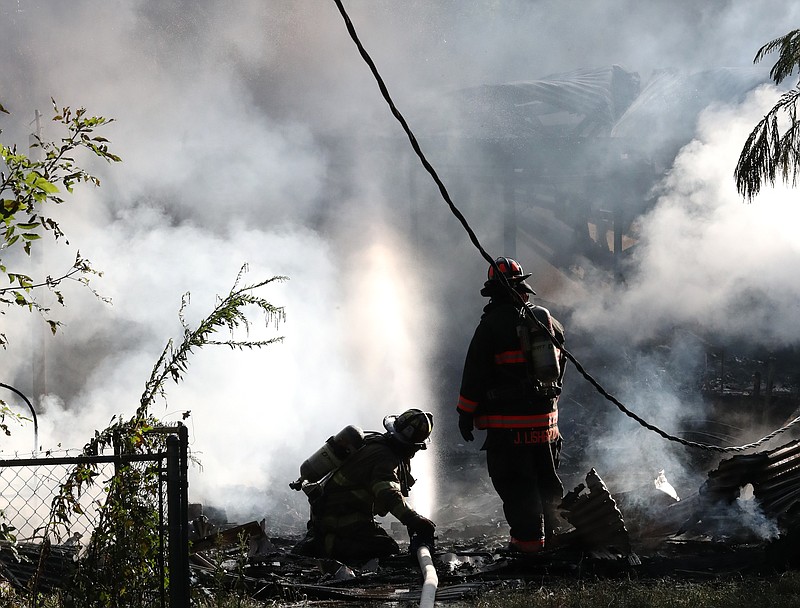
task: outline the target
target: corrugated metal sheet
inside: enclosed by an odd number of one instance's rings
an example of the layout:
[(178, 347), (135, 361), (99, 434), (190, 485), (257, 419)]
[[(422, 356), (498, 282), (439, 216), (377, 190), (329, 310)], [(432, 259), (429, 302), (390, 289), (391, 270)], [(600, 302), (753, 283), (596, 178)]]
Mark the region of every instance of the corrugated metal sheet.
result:
[(754, 498), (758, 501), (765, 514), (769, 515), (785, 528), (791, 528), (800, 525), (800, 440), (796, 440), (772, 450), (749, 455), (738, 455), (720, 462), (717, 469), (710, 472), (707, 481), (701, 489), (701, 493), (711, 498), (730, 502), (739, 497), (741, 488), (752, 484)]
[(671, 69), (661, 70), (654, 74), (641, 92), (615, 124), (610, 136), (637, 142), (643, 153), (671, 159), (679, 147), (695, 137), (698, 115), (712, 103), (740, 103), (747, 93), (763, 83), (769, 82), (768, 71), (763, 67), (747, 68), (718, 68), (692, 73)]
[(635, 558), (622, 514), (618, 508), (616, 502), (595, 469), (591, 469), (585, 479), (585, 484), (581, 483), (564, 497), (559, 507), (563, 517), (574, 527), (574, 531), (568, 532), (561, 540), (566, 544), (583, 546), (589, 550), (609, 552), (611, 555), (620, 554), (629, 558)]

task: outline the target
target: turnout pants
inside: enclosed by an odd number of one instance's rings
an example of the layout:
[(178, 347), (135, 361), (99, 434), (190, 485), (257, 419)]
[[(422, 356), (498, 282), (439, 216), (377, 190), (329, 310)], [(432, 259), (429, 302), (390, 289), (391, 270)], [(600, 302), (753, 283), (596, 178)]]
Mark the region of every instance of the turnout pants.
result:
[(308, 530), (305, 538), (292, 549), (293, 553), (307, 556), (332, 558), (345, 563), (353, 563), (359, 561), (367, 561), (373, 558), (382, 558), (399, 553), (399, 545), (374, 519), (373, 515), (359, 510), (354, 506), (346, 503), (332, 506), (327, 505), (324, 497), (320, 501), (311, 504), (311, 518), (307, 525)]
[(382, 558), (399, 553), (400, 549), (395, 540), (389, 536), (387, 532), (376, 523), (372, 522), (349, 525), (341, 529), (324, 531), (310, 529), (305, 538), (292, 548), (292, 553), (307, 556), (334, 559), (349, 564), (365, 561), (375, 558)]
[(502, 501), (506, 520), (509, 525), (512, 539), (524, 543), (542, 543), (554, 532), (558, 518), (556, 509), (562, 498), (563, 485), (556, 471), (560, 442), (529, 445), (497, 445), (486, 448), (488, 472), (494, 487)]

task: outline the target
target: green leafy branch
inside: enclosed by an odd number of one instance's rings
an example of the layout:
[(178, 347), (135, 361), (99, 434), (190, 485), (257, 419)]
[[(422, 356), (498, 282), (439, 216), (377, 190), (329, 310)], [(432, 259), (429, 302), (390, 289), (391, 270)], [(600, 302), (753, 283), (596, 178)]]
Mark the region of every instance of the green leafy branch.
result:
[[(0, 273), (4, 273), (12, 285), (0, 289), (0, 304), (7, 305), (17, 305), (27, 308), (29, 312), (36, 312), (40, 314), (54, 335), (62, 323), (49, 317), (50, 308), (44, 305), (35, 298), (35, 290), (42, 287), (46, 287), (50, 293), (54, 295), (57, 303), (64, 306), (65, 302), (62, 292), (59, 288), (62, 282), (69, 280), (77, 282), (87, 288), (100, 300), (110, 304), (110, 299), (103, 296), (91, 287), (88, 275), (102, 276), (102, 272), (94, 270), (88, 260), (84, 259), (78, 251), (74, 262), (70, 268), (59, 276), (53, 277), (49, 275), (43, 280), (37, 283), (29, 275), (8, 271), (4, 265), (0, 262)], [(4, 347), (7, 343), (5, 335), (0, 332), (0, 346)], [(0, 314), (6, 314), (1, 309)]]
[[(63, 204), (62, 189), (71, 194), (78, 183), (87, 183), (99, 187), (100, 179), (79, 166), (74, 159), (77, 151), (84, 150), (108, 162), (120, 162), (120, 158), (109, 150), (107, 138), (95, 134), (95, 130), (114, 121), (100, 116), (89, 116), (84, 108), (58, 107), (55, 101), (51, 99), (55, 115), (52, 120), (66, 128), (67, 134), (58, 141), (46, 141), (37, 134), (32, 148), (41, 150), (41, 159), (35, 159), (19, 152), (15, 146), (0, 145), (0, 202), (0, 275), (5, 275), (11, 287), (0, 288), (0, 304), (7, 306), (19, 306), (42, 314), (54, 333), (60, 324), (48, 318), (49, 309), (35, 300), (34, 295), (37, 289), (45, 288), (54, 294), (58, 302), (63, 305), (63, 295), (57, 288), (64, 280), (73, 279), (88, 287), (90, 275), (99, 275), (88, 260), (78, 255), (74, 264), (63, 274), (35, 280), (25, 273), (10, 270), (3, 262), (2, 254), (14, 247), (19, 247), (30, 257), (33, 245), (49, 232), (56, 241), (65, 236), (57, 221), (50, 214), (51, 205)], [(5, 334), (0, 333), (0, 346), (5, 347), (7, 343)], [(8, 114), (7, 110), (0, 104), (0, 112)]]

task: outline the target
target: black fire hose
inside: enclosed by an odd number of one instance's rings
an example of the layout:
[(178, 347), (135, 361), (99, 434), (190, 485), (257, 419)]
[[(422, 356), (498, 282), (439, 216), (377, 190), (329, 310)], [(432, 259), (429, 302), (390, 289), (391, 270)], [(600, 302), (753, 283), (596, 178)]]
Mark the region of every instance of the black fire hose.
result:
[(0, 387), (8, 389), (23, 399), (27, 405), (31, 413), (34, 429), (34, 452), (38, 451), (38, 422), (35, 410), (29, 399), (20, 391), (14, 387), (0, 382)]

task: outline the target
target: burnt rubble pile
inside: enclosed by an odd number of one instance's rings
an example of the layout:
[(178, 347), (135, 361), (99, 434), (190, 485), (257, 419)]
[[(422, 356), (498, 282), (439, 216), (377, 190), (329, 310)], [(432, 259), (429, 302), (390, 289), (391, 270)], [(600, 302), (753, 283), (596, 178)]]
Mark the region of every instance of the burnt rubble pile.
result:
[[(796, 537), (800, 529), (800, 441), (794, 441), (773, 450), (723, 459), (695, 494), (681, 500), (662, 471), (651, 485), (629, 492), (613, 493), (594, 468), (562, 501), (559, 509), (563, 525), (544, 552), (527, 555), (507, 550), (507, 530), (488, 498), (486, 524), (477, 526), (456, 508), (452, 518), (441, 522), (433, 559), (439, 576), (438, 600), (458, 599), (499, 587), (510, 588), (541, 577), (559, 578), (592, 575), (613, 576), (705, 578), (722, 575), (786, 570), (800, 564)], [(251, 552), (244, 562), (236, 562), (236, 549), (223, 543), (239, 534), (235, 529), (216, 536), (216, 548), (192, 553), (192, 568), (197, 585), (208, 587), (223, 570), (230, 585), (245, 586), (257, 599), (369, 601), (417, 601), (421, 584), (418, 564), (410, 553), (363, 564), (343, 564), (337, 561), (294, 556), (289, 552), (297, 537), (250, 539)], [(255, 536), (268, 537), (264, 522), (246, 528)], [(200, 541), (192, 546), (197, 549), (206, 546)]]
[(786, 445), (771, 451), (749, 455), (735, 456), (720, 463), (717, 469), (709, 473), (708, 480), (699, 492), (712, 501), (730, 504), (739, 499), (743, 488), (751, 487), (753, 494), (764, 514), (774, 519), (778, 526), (786, 531), (800, 526), (800, 441), (794, 441)]
[[(442, 505), (436, 519), (438, 536), (432, 554), (439, 581), (437, 601), (459, 600), (498, 588), (509, 589), (536, 581), (592, 576), (706, 578), (720, 575), (782, 571), (800, 566), (800, 439), (772, 450), (721, 459), (694, 494), (680, 498), (662, 471), (652, 482), (630, 491), (615, 492), (594, 468), (565, 496), (559, 507), (562, 525), (543, 552), (523, 555), (507, 549), (508, 532), (499, 505), (484, 480), (473, 483), (474, 497), (461, 493), (462, 505)], [(400, 526), (389, 526), (404, 552), (396, 557), (355, 564), (293, 555), (291, 550), (301, 534), (288, 532), (283, 525), (271, 526), (267, 521), (230, 524), (221, 513), (194, 507), (190, 524), (190, 568), (193, 593), (213, 597), (223, 588), (242, 592), (259, 601), (299, 602), (320, 601), (353, 604), (361, 602), (411, 602), (420, 600), (422, 583), (419, 565)], [(76, 547), (49, 546), (40, 581), (51, 591), (64, 586), (74, 566)], [(19, 564), (2, 554), (2, 575), (12, 585), (24, 590), (37, 569), (37, 545), (19, 547), (31, 556)], [(483, 523), (475, 523), (477, 513), (483, 514)], [(464, 476), (472, 477), (465, 464)]]

